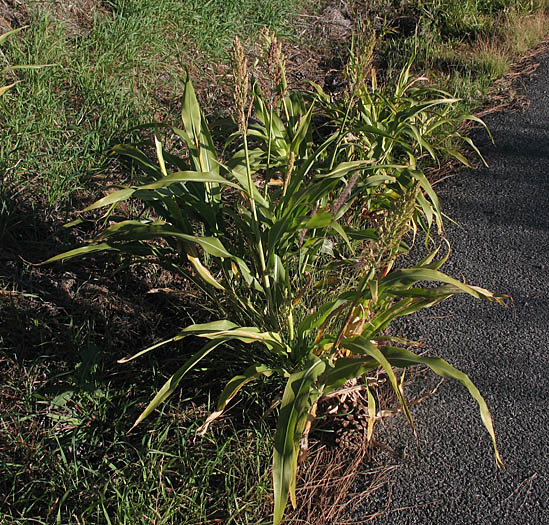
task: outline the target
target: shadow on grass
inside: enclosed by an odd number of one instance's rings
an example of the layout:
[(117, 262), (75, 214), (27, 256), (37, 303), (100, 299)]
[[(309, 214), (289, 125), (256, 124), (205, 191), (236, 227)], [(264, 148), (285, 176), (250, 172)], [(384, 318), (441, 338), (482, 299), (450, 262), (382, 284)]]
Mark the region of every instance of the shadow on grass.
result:
[[(196, 438), (195, 430), (208, 413), (227, 379), (242, 369), (225, 354), (219, 361), (206, 363), (207, 369), (189, 373), (183, 386), (161, 410), (162, 417), (151, 417), (128, 435), (128, 429), (159, 388), (198, 346), (192, 339), (160, 349), (154, 354), (121, 366), (116, 361), (156, 341), (174, 335), (183, 324), (205, 320), (196, 306), (198, 297), (176, 277), (155, 268), (132, 267), (118, 274), (116, 261), (106, 257), (72, 263), (38, 266), (34, 264), (79, 242), (83, 231), (59, 231), (61, 220), (28, 199), (14, 198), (4, 205), (0, 273), (0, 374), (3, 394), (0, 401), (2, 436), (0, 440), (0, 464), (5, 465), (0, 483), (1, 517), (12, 523), (35, 519), (51, 522), (59, 511), (64, 523), (74, 522), (71, 514), (97, 523), (109, 516), (112, 523), (134, 518), (134, 523), (141, 523), (145, 516), (155, 517), (155, 505), (178, 523), (198, 523), (210, 513), (227, 516), (228, 490), (249, 492), (261, 471), (253, 462), (264, 462), (270, 440), (268, 428), (261, 420), (264, 395), (252, 396), (235, 405), (228, 420), (222, 421), (206, 438)], [(241, 451), (256, 440), (244, 428), (255, 427), (260, 448), (255, 456)], [(227, 482), (224, 471), (245, 469), (245, 480), (233, 473)]]

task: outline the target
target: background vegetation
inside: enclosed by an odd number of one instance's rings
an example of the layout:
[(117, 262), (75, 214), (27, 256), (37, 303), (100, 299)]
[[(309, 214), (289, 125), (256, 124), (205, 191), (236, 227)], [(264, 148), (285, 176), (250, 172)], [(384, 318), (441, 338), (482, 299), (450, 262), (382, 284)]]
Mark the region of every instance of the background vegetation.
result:
[[(90, 233), (88, 225), (70, 234), (57, 230), (72, 210), (101, 196), (105, 186), (132, 177), (132, 168), (109, 153), (114, 144), (137, 137), (132, 127), (155, 119), (178, 125), (183, 69), (188, 66), (208, 117), (225, 113), (227, 106), (226, 84), (228, 47), (235, 35), (240, 35), (252, 52), (258, 30), (265, 25), (276, 31), (286, 43), (290, 83), (299, 84), (305, 75), (335, 91), (342, 88), (341, 71), (354, 22), (368, 23), (382, 35), (374, 58), (380, 81), (390, 84), (408, 55), (415, 50), (417, 71), (426, 72), (442, 87), (457, 92), (469, 109), (481, 102), (493, 80), (505, 72), (515, 59), (547, 34), (546, 1), (404, 1), (350, 2), (346, 9), (336, 2), (261, 1), (214, 2), (125, 0), (72, 2), (0, 0), (0, 32), (26, 25), (30, 26), (2, 44), (2, 86), (22, 80), (0, 99), (0, 243), (0, 379), (3, 386), (0, 401), (0, 518), (8, 523), (268, 523), (270, 481), (264, 467), (268, 462), (273, 416), (262, 418), (265, 395), (248, 393), (205, 438), (196, 439), (195, 430), (211, 409), (220, 391), (219, 374), (228, 378), (240, 369), (191, 373), (185, 388), (146, 425), (127, 435), (129, 426), (167, 376), (176, 370), (177, 362), (168, 354), (136, 364), (116, 365), (115, 360), (172, 333), (184, 317), (196, 323), (191, 292), (167, 271), (132, 268), (118, 275), (109, 261), (44, 269), (33, 265)], [(33, 70), (4, 69), (17, 64), (56, 64), (52, 67)]]

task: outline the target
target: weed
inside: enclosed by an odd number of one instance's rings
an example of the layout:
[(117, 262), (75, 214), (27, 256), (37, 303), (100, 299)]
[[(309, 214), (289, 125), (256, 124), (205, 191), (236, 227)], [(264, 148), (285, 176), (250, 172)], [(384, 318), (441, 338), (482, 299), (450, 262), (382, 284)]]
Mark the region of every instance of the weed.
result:
[[(352, 65), (355, 81), (341, 108), (317, 87), (318, 97), (329, 119), (322, 130), (313, 127), (315, 103), (301, 93), (288, 91), (284, 73), (284, 62), (275, 37), (267, 34), (265, 56), (275, 61), (274, 94), (264, 98), (257, 84), (249, 82), (246, 60), (239, 40), (235, 39), (233, 76), (236, 129), (226, 142), (235, 145), (225, 163), (220, 161), (190, 78), (185, 83), (182, 113), (183, 128), (172, 131), (183, 140), (187, 154), (181, 158), (166, 151), (154, 135), (155, 162), (134, 145), (119, 146), (116, 150), (138, 162), (146, 179), (142, 184), (119, 189), (89, 206), (87, 210), (108, 208), (101, 219), (107, 226), (87, 245), (53, 257), (47, 262), (113, 251), (132, 260), (158, 264), (185, 277), (202, 292), (205, 301), (217, 307), (217, 320), (185, 326), (178, 334), (119, 361), (125, 364), (159, 347), (194, 336), (209, 341), (170, 377), (134, 423), (134, 428), (171, 396), (183, 378), (208, 356), (222, 363), (218, 348), (227, 344), (248, 366), (226, 384), (216, 408), (199, 430), (204, 433), (244, 386), (263, 377), (279, 376), (286, 381), (279, 412), (273, 454), (274, 524), (281, 522), (288, 498), (296, 508), (296, 478), (300, 453), (307, 448), (307, 439), (319, 398), (381, 365), (412, 427), (412, 419), (392, 368), (425, 364), (438, 374), (460, 380), (478, 403), (483, 423), (492, 437), (497, 463), (501, 464), (488, 407), (470, 379), (441, 359), (421, 357), (406, 349), (407, 341), (384, 336), (385, 328), (396, 318), (434, 305), (458, 293), (501, 303), (501, 296), (450, 278), (438, 270), (447, 258), (436, 261), (437, 249), (412, 268), (393, 270), (393, 263), (403, 248), (403, 236), (418, 222), (428, 231), (434, 219), (442, 227), (438, 200), (419, 165), (425, 153), (437, 161), (442, 150), (466, 161), (447, 144), (455, 133), (445, 111), (436, 109), (457, 102), (436, 90), (418, 89), (410, 75), (411, 62), (405, 67), (392, 94), (359, 84), (365, 64)], [(151, 215), (134, 219), (116, 215), (117, 205), (130, 199), (140, 199)], [(368, 440), (372, 435), (376, 400), (367, 387), (370, 418)], [(421, 281), (445, 283), (435, 288), (417, 287)], [(361, 225), (362, 205), (372, 215)]]

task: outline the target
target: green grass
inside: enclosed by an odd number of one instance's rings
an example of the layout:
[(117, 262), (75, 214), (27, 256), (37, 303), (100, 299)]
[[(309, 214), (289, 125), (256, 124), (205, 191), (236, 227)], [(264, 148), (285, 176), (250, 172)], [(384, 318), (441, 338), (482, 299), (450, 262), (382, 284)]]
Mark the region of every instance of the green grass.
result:
[(176, 107), (185, 66), (195, 66), (195, 74), (214, 83), (216, 78), (206, 65), (225, 57), (234, 35), (251, 36), (265, 25), (291, 36), (292, 19), (298, 4), (295, 0), (275, 1), (232, 0), (228, 1), (165, 0), (161, 2), (142, 0), (114, 0), (106, 3), (91, 2), (92, 8), (84, 19), (63, 11), (58, 2), (28, 2), (29, 26), (22, 38), (12, 39), (6, 47), (5, 59), (8, 64), (55, 64), (54, 67), (18, 74), (23, 82), (1, 101), (0, 161), (4, 183), (16, 181), (32, 182), (34, 196), (44, 198), (49, 207), (67, 200), (76, 189), (90, 186), (90, 178), (105, 171), (118, 169), (107, 157), (108, 148), (124, 137), (133, 126), (154, 120), (177, 119)]
[(548, 0), (450, 0), (443, 2), (424, 2), (416, 0), (401, 3), (396, 14), (391, 7), (392, 3), (382, 0), (377, 8), (389, 27), (396, 31), (380, 41), (379, 52), (383, 71), (387, 79), (391, 79), (399, 69), (401, 57), (416, 53), (416, 71), (426, 73), (437, 85), (463, 99), (461, 110), (469, 111), (483, 103), (493, 81), (507, 72), (517, 58), (549, 35)]
[[(219, 425), (204, 438), (194, 435), (200, 419), (210, 409), (207, 397), (186, 393), (187, 397), (169, 404), (148, 426), (128, 434), (128, 423), (146, 400), (141, 394), (146, 391), (151, 394), (160, 379), (157, 372), (148, 376), (135, 369), (130, 374), (109, 365), (109, 356), (87, 340), (92, 326), (84, 325), (81, 329), (67, 330), (67, 345), (72, 335), (73, 358), (56, 354), (35, 356), (28, 362), (14, 361), (5, 347), (0, 353), (0, 363), (2, 367), (3, 405), (0, 420), (0, 460), (3, 475), (0, 484), (0, 523), (125, 523), (129, 524), (164, 523), (169, 524), (229, 523), (231, 515), (234, 523), (261, 524), (264, 514), (264, 503), (270, 488), (268, 476), (263, 474), (264, 464), (268, 463), (270, 440), (268, 422), (256, 421), (253, 429), (244, 430), (238, 422), (245, 412), (257, 412), (253, 399), (235, 410), (235, 418)], [(139, 376), (150, 386), (135, 392), (132, 381)]]
[[(56, 64), (51, 68), (7, 73), (8, 80), (23, 80), (0, 100), (0, 279), (0, 472), (0, 523), (230, 523), (257, 524), (266, 519), (265, 499), (270, 493), (270, 480), (265, 471), (270, 462), (272, 420), (261, 422), (262, 400), (249, 394), (205, 439), (194, 435), (231, 371), (191, 377), (180, 395), (146, 424), (127, 435), (131, 423), (177, 365), (167, 357), (133, 366), (115, 364), (116, 359), (172, 332), (189, 312), (167, 293), (144, 295), (146, 289), (179, 286), (159, 273), (111, 276), (113, 269), (102, 262), (76, 270), (73, 266), (45, 270), (29, 265), (63, 249), (69, 238), (54, 234), (59, 216), (76, 201), (95, 199), (106, 185), (132, 173), (108, 153), (112, 144), (132, 138), (131, 127), (156, 119), (178, 124), (182, 73), (188, 65), (210, 112), (217, 109), (226, 56), (234, 35), (251, 38), (265, 24), (287, 39), (296, 39), (295, 12), (303, 6), (298, 0), (161, 0), (74, 1), (75, 13), (63, 9), (64, 2), (26, 1), (29, 27), (1, 47), (0, 64)], [(546, 20), (540, 15), (547, 3), (516, 0), (478, 0), (434, 2), (380, 0), (375, 3), (357, 0), (355, 8), (377, 13), (398, 31), (384, 38), (377, 50), (380, 74), (389, 80), (411, 50), (417, 48), (417, 71), (428, 71), (444, 88), (457, 92), (469, 108), (482, 101), (494, 78), (506, 70), (515, 58), (548, 34)], [(211, 397), (196, 395), (211, 381)]]

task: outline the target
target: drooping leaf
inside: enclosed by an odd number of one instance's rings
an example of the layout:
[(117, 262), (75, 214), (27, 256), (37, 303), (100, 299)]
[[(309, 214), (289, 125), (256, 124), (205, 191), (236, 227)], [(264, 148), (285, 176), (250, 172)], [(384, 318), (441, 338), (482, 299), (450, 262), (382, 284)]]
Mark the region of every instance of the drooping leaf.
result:
[(132, 197), (136, 190), (133, 188), (125, 188), (113, 192), (95, 202), (87, 207), (82, 211), (86, 212), (89, 211), (120, 202), (124, 201)]
[(226, 331), (235, 329), (239, 327), (238, 325), (230, 321), (225, 319), (226, 320), (219, 320), (211, 322), (190, 325), (183, 329), (181, 333), (195, 334), (199, 334), (222, 331)]
[(373, 357), (362, 357), (358, 358), (350, 357), (339, 357), (336, 361), (333, 367), (327, 368), (323, 375), (317, 381), (324, 386), (323, 394), (327, 394), (342, 386), (349, 380), (363, 376), (366, 373), (377, 368), (379, 364)]
[(148, 222), (131, 220), (127, 220), (112, 225), (102, 232), (98, 237), (115, 241), (151, 240), (156, 238), (169, 237), (179, 238), (197, 244), (204, 249), (205, 252), (215, 257), (228, 258), (233, 257), (226, 249), (218, 238), (214, 237), (188, 235), (180, 231), (176, 228), (162, 221)]
[(307, 417), (307, 412), (310, 406), (311, 387), (316, 379), (325, 369), (325, 364), (322, 360), (313, 357), (305, 366), (303, 370), (295, 372), (289, 377), (283, 396), (276, 434), (274, 440), (273, 463), (273, 481), (275, 505), (274, 509), (273, 524), (278, 525), (282, 519), (289, 494), (293, 503), (295, 500), (295, 492), (289, 493), (296, 475), (300, 435), (295, 434), (301, 420)]
[(455, 368), (442, 358), (419, 356), (408, 350), (396, 347), (382, 347), (381, 350), (389, 362), (394, 366), (402, 368), (406, 368), (413, 365), (422, 364), (427, 366), (433, 370), (439, 376), (456, 380), (463, 384), (478, 404), (482, 421), (492, 440), (497, 465), (500, 467), (504, 466), (497, 447), (496, 437), (490, 412), (484, 399), (474, 384), (466, 374)]
[(283, 342), (279, 334), (275, 332), (262, 332), (256, 327), (238, 327), (238, 328), (227, 330), (198, 333), (195, 335), (211, 339), (235, 339), (248, 344), (256, 342), (260, 342), (278, 352), (284, 353), (288, 353), (288, 348)]
[(182, 184), (189, 182), (206, 183), (214, 183), (233, 187), (241, 190), (240, 185), (229, 181), (216, 173), (191, 171), (184, 171), (170, 174), (163, 177), (154, 182), (130, 188), (121, 189), (111, 193), (87, 207), (82, 211), (89, 211), (115, 203), (127, 200), (139, 192), (168, 188), (173, 185)]
[(439, 271), (426, 268), (417, 267), (415, 268), (403, 269), (392, 272), (383, 279), (380, 283), (380, 288), (389, 288), (394, 285), (409, 286), (421, 281), (436, 281), (448, 283), (454, 286), (463, 293), (466, 293), (478, 299), (484, 299), (497, 302), (503, 305), (503, 295), (494, 293), (481, 287), (472, 287)]
[(341, 346), (357, 354), (365, 353), (375, 359), (386, 372), (392, 387), (402, 407), (403, 411), (411, 426), (415, 435), (415, 429), (412, 417), (391, 365), (379, 348), (372, 342), (363, 337), (359, 336), (351, 339), (343, 339)]
[(187, 360), (183, 366), (179, 368), (175, 374), (164, 384), (146, 408), (140, 415), (134, 423), (130, 430), (134, 428), (159, 406), (163, 402), (172, 394), (179, 384), (184, 375), (212, 351), (225, 341), (212, 341), (207, 344), (198, 352), (194, 354), (191, 358)]

